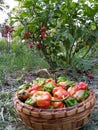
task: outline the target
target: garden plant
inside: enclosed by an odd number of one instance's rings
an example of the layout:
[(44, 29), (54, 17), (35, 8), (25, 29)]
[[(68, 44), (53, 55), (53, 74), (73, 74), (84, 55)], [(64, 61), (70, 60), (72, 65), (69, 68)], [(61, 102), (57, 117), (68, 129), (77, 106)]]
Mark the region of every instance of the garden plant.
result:
[[(98, 42), (98, 0), (86, 0), (88, 1), (82, 0), (15, 0), (19, 3), (18, 7), (14, 7), (12, 11), (9, 14), (10, 20), (10, 24), (4, 27), (12, 27), (13, 31), (11, 31), (12, 39), (8, 42), (6, 38), (0, 39), (0, 116), (0, 130), (29, 130), (25, 126), (20, 120), (17, 116), (12, 102), (14, 93), (16, 92), (18, 87), (25, 81), (33, 79), (35, 75), (34, 76), (35, 71), (41, 68), (48, 68), (51, 75), (51, 68), (57, 75), (59, 70), (63, 70), (66, 77), (66, 71), (68, 71), (68, 76), (70, 80), (74, 75), (74, 79), (80, 81), (82, 77), (89, 85), (89, 87), (93, 88), (96, 93), (96, 97), (98, 98), (98, 91), (97, 93), (98, 87), (98, 59)], [(89, 123), (80, 130), (98, 130), (98, 114), (98, 105), (97, 103), (95, 109), (90, 119), (91, 119)], [(95, 72), (97, 76), (87, 73), (87, 81), (85, 75), (80, 73), (82, 71), (84, 72), (83, 67), (88, 70), (93, 66), (94, 66)], [(75, 73), (75, 69), (78, 69), (79, 74)], [(4, 28), (9, 34), (10, 30), (6, 30), (9, 28)], [(0, 0), (0, 9), (2, 9), (1, 4), (2, 0)], [(53, 78), (57, 78), (58, 76), (56, 77), (52, 74)], [(74, 72), (72, 75), (72, 71)]]
[(37, 49), (41, 56), (42, 57), (46, 60), (52, 69), (58, 68), (59, 67), (72, 66), (76, 67), (79, 60), (83, 60), (87, 55), (95, 44), (98, 37), (98, 11), (97, 7), (98, 5), (98, 1), (96, 0), (87, 0), (89, 1), (81, 0), (50, 0), (16, 0), (19, 2), (19, 6), (13, 9), (12, 13), (12, 17), (10, 18), (11, 24), (11, 25), (18, 24), (18, 28), (17, 26), (14, 33), (14, 36), (20, 36), (22, 40), (24, 39), (26, 43), (30, 42), (30, 47), (33, 48)]

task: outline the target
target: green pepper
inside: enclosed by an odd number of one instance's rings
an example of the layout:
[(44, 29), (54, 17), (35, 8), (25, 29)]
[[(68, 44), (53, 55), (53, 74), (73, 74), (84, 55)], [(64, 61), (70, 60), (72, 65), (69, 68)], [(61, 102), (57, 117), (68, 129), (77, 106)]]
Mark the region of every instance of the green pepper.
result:
[(57, 82), (58, 83), (62, 82), (66, 82), (66, 86), (67, 88), (71, 86), (74, 86), (74, 83), (76, 82), (68, 80), (66, 77), (58, 77)]
[(44, 78), (35, 78), (37, 79), (33, 80), (33, 84), (37, 84), (36, 83), (40, 86), (42, 86), (44, 83), (46, 79)]
[(37, 98), (37, 96), (35, 95), (30, 97), (25, 101), (25, 104), (29, 105), (36, 106)]
[(87, 99), (90, 94), (89, 90), (84, 90), (83, 100)]
[(58, 77), (57, 79), (57, 83), (66, 81), (69, 80), (65, 77)]
[(74, 98), (69, 98), (65, 100), (64, 101), (66, 107), (70, 107), (74, 106), (78, 104), (77, 100)]
[(23, 84), (18, 87), (18, 91), (22, 90), (23, 89), (27, 90), (31, 85), (29, 84)]
[(90, 93), (89, 90), (78, 90), (73, 96), (78, 102), (82, 102), (83, 101), (88, 97)]
[(43, 87), (43, 90), (46, 91), (50, 92), (51, 93), (53, 89), (55, 86), (56, 85), (54, 85), (50, 82), (46, 83)]

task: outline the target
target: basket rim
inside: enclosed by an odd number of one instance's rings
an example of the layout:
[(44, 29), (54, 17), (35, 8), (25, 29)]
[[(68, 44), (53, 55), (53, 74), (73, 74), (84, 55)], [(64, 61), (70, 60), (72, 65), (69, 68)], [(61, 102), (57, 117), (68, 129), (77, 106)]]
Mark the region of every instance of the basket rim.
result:
[[(90, 94), (88, 98), (80, 103), (77, 104), (77, 105), (70, 107), (63, 108), (51, 109), (47, 109), (34, 107), (26, 104), (19, 100), (17, 96), (17, 91), (14, 95), (13, 101), (15, 104), (15, 102), (19, 104), (17, 105), (21, 104), (23, 106), (21, 107), (27, 108), (32, 110), (33, 109), (38, 110), (36, 111), (47, 112), (51, 112), (55, 111), (53, 112), (60, 111), (64, 111), (64, 110), (68, 111), (72, 110), (76, 108), (79, 108), (83, 106), (90, 101), (92, 100), (90, 99), (94, 99), (95, 100), (95, 93), (94, 92), (90, 87), (89, 92), (90, 90)], [(90, 104), (91, 106), (95, 104), (91, 104)], [(95, 101), (93, 102), (95, 103)]]

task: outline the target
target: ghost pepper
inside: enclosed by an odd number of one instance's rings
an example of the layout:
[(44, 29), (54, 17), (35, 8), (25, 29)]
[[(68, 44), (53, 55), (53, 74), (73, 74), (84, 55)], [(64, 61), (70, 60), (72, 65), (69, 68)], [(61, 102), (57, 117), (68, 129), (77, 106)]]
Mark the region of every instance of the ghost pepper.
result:
[(23, 101), (25, 101), (28, 97), (29, 99), (30, 94), (29, 94), (28, 90), (22, 89), (19, 91), (18, 91), (17, 95), (20, 100)]
[(32, 96), (35, 97), (36, 97), (36, 103), (37, 107), (42, 108), (49, 108), (51, 99), (51, 94), (49, 92), (43, 91), (38, 91)]
[(63, 101), (59, 101), (58, 98), (54, 97), (52, 97), (51, 102), (51, 106), (54, 108), (63, 108), (64, 106), (64, 105)]
[(45, 80), (45, 83), (53, 83), (51, 84), (56, 85), (56, 81), (54, 79), (50, 78), (49, 78)]
[(55, 87), (52, 92), (54, 97), (59, 98), (57, 99), (62, 99), (69, 95), (67, 91), (61, 87)]
[(77, 91), (77, 87), (69, 87), (68, 90), (67, 90), (70, 96), (73, 97), (73, 96)]
[(29, 97), (25, 102), (26, 104), (34, 106), (41, 108), (49, 108), (50, 106), (51, 98), (51, 94), (49, 92), (43, 91), (37, 91), (32, 95), (34, 96)]
[(87, 84), (83, 83), (85, 82), (80, 82), (77, 86), (77, 90), (87, 90), (88, 88)]
[(37, 91), (42, 90), (42, 87), (37, 84), (33, 84), (32, 87), (31, 87), (27, 90), (30, 92), (34, 90), (39, 90)]

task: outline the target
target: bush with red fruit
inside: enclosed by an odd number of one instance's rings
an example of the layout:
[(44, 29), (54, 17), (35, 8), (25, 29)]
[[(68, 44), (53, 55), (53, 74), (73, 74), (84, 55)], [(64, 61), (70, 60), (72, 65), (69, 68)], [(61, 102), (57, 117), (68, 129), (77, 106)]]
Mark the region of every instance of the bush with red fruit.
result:
[[(16, 8), (11, 14), (12, 15), (11, 22), (14, 23), (18, 21), (18, 23), (20, 22), (19, 30), (17, 31), (17, 35), (23, 36), (21, 34), (25, 33), (24, 38), (29, 40), (31, 38), (34, 44), (37, 42), (42, 44), (41, 48), (37, 45), (36, 49), (40, 48), (40, 52), (41, 50), (44, 57), (44, 58), (49, 64), (51, 68), (61, 67), (66, 65), (71, 66), (75, 65), (76, 68), (76, 65), (90, 52), (88, 51), (92, 51), (91, 49), (95, 44), (95, 39), (97, 38), (98, 30), (98, 25), (94, 19), (95, 16), (97, 12), (96, 6), (97, 4), (97, 0), (93, 2), (92, 0), (88, 0), (89, 5), (83, 0), (79, 1), (79, 0), (77, 2), (73, 0), (65, 0), (67, 1), (62, 0), (58, 1), (59, 0), (54, 0), (50, 2), (49, 0), (27, 0), (21, 1), (17, 0), (20, 4), (20, 8)], [(31, 32), (25, 32), (25, 30), (29, 30)], [(81, 50), (83, 53), (80, 54)], [(20, 10), (21, 7), (21, 12)], [(17, 11), (17, 16), (16, 14)], [(16, 21), (14, 20), (17, 19)]]

